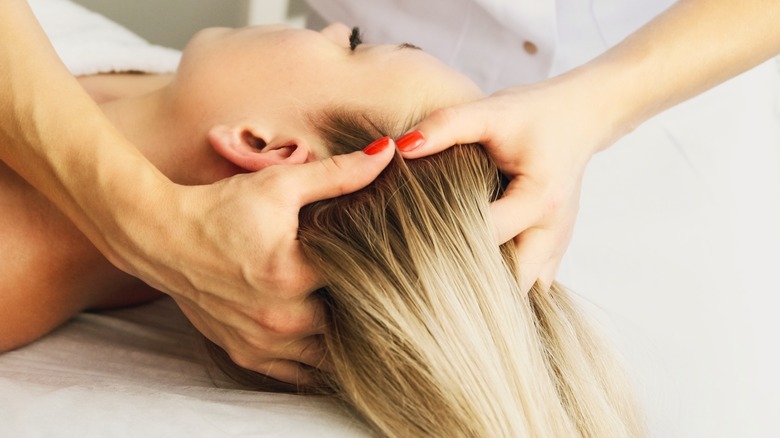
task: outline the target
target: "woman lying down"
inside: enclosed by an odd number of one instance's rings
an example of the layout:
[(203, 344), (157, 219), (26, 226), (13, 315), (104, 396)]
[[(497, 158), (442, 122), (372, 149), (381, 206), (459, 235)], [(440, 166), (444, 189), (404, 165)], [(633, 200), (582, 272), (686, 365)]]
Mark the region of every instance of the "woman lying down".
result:
[[(317, 292), (326, 304), (329, 320), (324, 338), (330, 370), (316, 373), (315, 383), (292, 388), (301, 393), (326, 394), (346, 404), (381, 435), (455, 437), (630, 437), (643, 435), (643, 424), (621, 369), (561, 286), (520, 293), (513, 245), (495, 246), (488, 204), (500, 195), (500, 174), (478, 145), (461, 145), (430, 157), (406, 162), (398, 156), (372, 185), (354, 194), (309, 205), (301, 212), (299, 237), (326, 286)], [(275, 26), (239, 29), (210, 29), (198, 33), (185, 50), (178, 71), (172, 75), (102, 75), (80, 79), (116, 126), (168, 177), (179, 184), (207, 184), (241, 172), (254, 172), (277, 164), (296, 164), (357, 150), (381, 136), (399, 136), (433, 109), (481, 97), (472, 82), (411, 45), (362, 46), (346, 26), (332, 25), (319, 33)], [(0, 162), (0, 203), (2, 207), (0, 287), (0, 346), (4, 352), (36, 340), (81, 310), (131, 305), (154, 299), (161, 294), (113, 267), (57, 208)], [(267, 377), (238, 368), (223, 354), (214, 354), (229, 373), (256, 390), (276, 386)]]

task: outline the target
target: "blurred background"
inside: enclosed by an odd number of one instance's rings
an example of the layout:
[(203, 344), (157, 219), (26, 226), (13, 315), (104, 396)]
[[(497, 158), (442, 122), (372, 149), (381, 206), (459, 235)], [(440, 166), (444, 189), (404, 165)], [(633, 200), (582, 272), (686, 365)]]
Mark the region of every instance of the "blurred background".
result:
[(238, 27), (246, 25), (284, 23), (297, 27), (305, 27), (307, 7), (304, 0), (200, 0), (196, 2), (191, 0), (132, 0), (73, 0), (76, 2), (121, 24), (152, 43), (181, 50), (191, 36), (200, 29), (207, 27)]

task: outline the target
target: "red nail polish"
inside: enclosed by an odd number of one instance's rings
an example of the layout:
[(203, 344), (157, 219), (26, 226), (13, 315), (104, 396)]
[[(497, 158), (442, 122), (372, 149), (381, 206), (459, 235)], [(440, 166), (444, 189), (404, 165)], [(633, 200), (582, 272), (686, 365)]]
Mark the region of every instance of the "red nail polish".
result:
[(396, 143), (397, 146), (401, 151), (406, 152), (412, 151), (420, 147), (425, 143), (425, 139), (423, 135), (420, 131), (413, 131), (406, 134), (397, 140)]
[(377, 140), (373, 142), (363, 149), (363, 152), (368, 155), (374, 155), (379, 153), (386, 149), (390, 142), (390, 138), (387, 136)]

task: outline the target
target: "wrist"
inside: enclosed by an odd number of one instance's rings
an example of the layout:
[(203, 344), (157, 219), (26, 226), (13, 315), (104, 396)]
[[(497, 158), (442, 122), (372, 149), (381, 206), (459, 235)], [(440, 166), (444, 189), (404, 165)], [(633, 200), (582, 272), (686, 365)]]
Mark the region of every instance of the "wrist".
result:
[(621, 138), (631, 132), (647, 118), (647, 113), (640, 99), (629, 93), (633, 87), (626, 85), (626, 80), (620, 75), (628, 75), (617, 66), (606, 62), (591, 62), (551, 79), (553, 86), (559, 91), (557, 102), (565, 102), (568, 111), (563, 113), (565, 118), (562, 122), (577, 136), (576, 141), (588, 158), (606, 149)]
[(580, 103), (585, 108), (589, 108), (588, 121), (600, 130), (596, 139), (592, 153), (603, 151), (646, 121), (662, 111), (664, 104), (652, 84), (652, 79), (643, 77), (640, 59), (611, 58), (608, 54), (568, 73), (571, 82), (577, 90), (581, 90)]
[(175, 185), (156, 168), (125, 139), (117, 134), (106, 133), (106, 137), (99, 143), (105, 150), (101, 150), (97, 159), (94, 187), (89, 191), (84, 183), (80, 188), (81, 193), (77, 195), (81, 212), (88, 220), (87, 227), (92, 231), (87, 235), (103, 254), (118, 268), (137, 276), (144, 258), (156, 250), (147, 246), (158, 243), (142, 239), (152, 230), (162, 229), (173, 222), (160, 216), (165, 210), (161, 207), (170, 205)]

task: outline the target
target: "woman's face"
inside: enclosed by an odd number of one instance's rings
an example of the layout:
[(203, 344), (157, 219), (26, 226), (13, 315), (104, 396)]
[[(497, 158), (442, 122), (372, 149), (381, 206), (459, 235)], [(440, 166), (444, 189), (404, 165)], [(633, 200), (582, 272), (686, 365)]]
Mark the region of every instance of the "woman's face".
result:
[(177, 111), (199, 122), (196, 129), (207, 131), (216, 125), (234, 126), (243, 124), (267, 142), (277, 136), (302, 139), (310, 145), (317, 159), (328, 155), (306, 116), (336, 107), (359, 111), (403, 122), (415, 115), (423, 115), (437, 108), (479, 98), (482, 94), (473, 82), (423, 51), (406, 45), (359, 45), (352, 51), (350, 47), (350, 28), (340, 24), (334, 24), (318, 32), (281, 26), (265, 26), (236, 29), (214, 28), (199, 32), (186, 47), (173, 87)]

